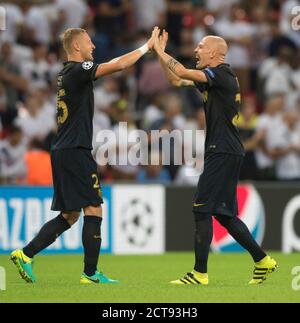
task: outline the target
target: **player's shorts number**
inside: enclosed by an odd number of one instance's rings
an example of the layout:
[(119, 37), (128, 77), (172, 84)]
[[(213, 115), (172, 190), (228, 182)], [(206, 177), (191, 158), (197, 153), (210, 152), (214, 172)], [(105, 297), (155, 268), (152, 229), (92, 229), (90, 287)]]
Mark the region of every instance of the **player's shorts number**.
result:
[(97, 174), (92, 174), (92, 178), (96, 181), (95, 182), (93, 186), (93, 188), (98, 189), (100, 187), (99, 182), (99, 180)]
[(102, 192), (99, 184), (99, 180), (97, 174), (92, 174), (92, 177), (95, 181), (94, 185), (93, 183), (93, 188), (98, 190), (98, 194), (101, 199), (102, 197)]

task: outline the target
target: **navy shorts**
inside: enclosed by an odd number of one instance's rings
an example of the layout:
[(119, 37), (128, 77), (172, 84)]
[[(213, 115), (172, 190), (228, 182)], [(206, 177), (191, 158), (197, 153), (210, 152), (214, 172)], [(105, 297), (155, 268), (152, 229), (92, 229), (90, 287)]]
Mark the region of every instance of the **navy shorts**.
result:
[(78, 211), (88, 206), (100, 206), (103, 202), (102, 197), (102, 193), (100, 185), (99, 176), (97, 172), (97, 164), (93, 158), (90, 150), (81, 148), (53, 150), (51, 154), (52, 173), (53, 177), (54, 194), (51, 209), (57, 211)]
[(197, 189), (193, 203), (193, 212), (196, 217), (204, 213), (208, 213), (214, 215), (236, 216), (238, 212), (236, 191), (238, 183), (240, 170), (244, 156), (230, 154), (214, 153), (209, 153), (205, 155), (204, 165), (204, 169), (199, 179)]

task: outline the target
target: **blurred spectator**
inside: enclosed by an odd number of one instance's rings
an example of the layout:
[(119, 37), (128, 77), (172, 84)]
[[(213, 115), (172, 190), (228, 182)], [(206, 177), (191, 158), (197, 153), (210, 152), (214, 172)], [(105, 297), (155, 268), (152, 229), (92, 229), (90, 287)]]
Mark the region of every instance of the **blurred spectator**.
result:
[[(116, 139), (116, 146), (112, 147), (113, 155), (111, 156), (112, 170), (112, 175), (113, 179), (118, 180), (133, 180), (135, 177), (138, 170), (138, 165), (134, 165), (130, 163), (129, 152), (132, 147), (136, 144), (137, 140), (134, 139), (137, 138), (136, 126), (128, 109), (128, 103), (125, 99), (116, 102), (112, 105), (111, 114), (114, 124), (111, 130), (112, 130)], [(113, 162), (117, 160), (117, 165)], [(131, 139), (129, 143), (129, 138)]]
[(9, 108), (9, 106), (7, 100), (7, 94), (5, 90), (5, 88), (1, 82), (0, 85), (0, 122), (1, 126), (0, 133), (0, 135), (2, 131), (5, 132), (5, 129), (10, 127), (13, 123), (13, 121), (17, 115), (17, 110), (14, 108)]
[(160, 91), (164, 91), (169, 90), (170, 86), (166, 78), (159, 62), (155, 56), (146, 60), (142, 67), (138, 85), (139, 90), (140, 94), (146, 96), (150, 96)]
[(45, 151), (41, 143), (37, 140), (33, 140), (30, 144), (29, 149), (25, 155), (25, 159), (27, 167), (27, 176), (25, 182), (29, 185), (48, 185), (46, 186), (52, 185), (52, 174), (51, 161), (49, 152)]
[(235, 120), (235, 125), (239, 128), (239, 132), (241, 136), (242, 140), (246, 140), (251, 137), (254, 134), (257, 124), (258, 115), (256, 111), (255, 103), (255, 99), (251, 96), (245, 96), (243, 100), (243, 101), (240, 114), (238, 116)]
[(258, 148), (255, 153), (259, 174), (259, 179), (270, 180), (275, 180), (275, 171), (274, 169), (275, 165), (274, 160), (270, 154), (271, 150), (276, 148), (278, 135), (277, 130), (282, 123), (282, 114), (284, 101), (284, 97), (282, 95), (278, 95), (268, 99), (266, 104), (265, 111), (258, 118), (256, 130), (256, 133)]
[(297, 118), (298, 122), (297, 120), (298, 125), (297, 126), (299, 130), (300, 128), (300, 95), (299, 95), (296, 101), (295, 106), (295, 110), (297, 114)]
[(256, 112), (255, 101), (253, 97), (249, 96), (244, 98), (240, 114), (238, 116), (235, 120), (235, 124), (239, 130), (240, 136), (245, 148), (245, 155), (241, 169), (240, 174), (240, 180), (249, 179), (257, 179), (257, 168), (255, 156), (255, 151), (256, 145), (252, 143), (256, 139), (255, 136), (256, 127), (257, 127), (258, 116)]
[(16, 124), (22, 129), (25, 138), (27, 142), (31, 141), (33, 139), (37, 139), (43, 141), (45, 138), (54, 127), (55, 125), (55, 121), (53, 117), (49, 119), (49, 114), (50, 112), (45, 104), (45, 99), (42, 94), (40, 97), (35, 94), (30, 94), (26, 99), (25, 104), (19, 108), (19, 114), (16, 120)]
[[(203, 170), (203, 164), (197, 160), (196, 162), (185, 162), (178, 170), (176, 176), (174, 180), (174, 184), (181, 185), (186, 185), (197, 186), (198, 180), (199, 182), (199, 177), (201, 174)], [(200, 156), (197, 157), (200, 158)]]
[(93, 151), (96, 152), (100, 145), (97, 141), (97, 137), (100, 131), (107, 130), (111, 128), (111, 121), (108, 115), (100, 110), (97, 111), (95, 111), (95, 113), (93, 121)]
[(299, 51), (293, 55), (292, 59), (291, 60), (291, 69), (292, 67), (291, 76), (292, 90), (288, 93), (286, 103), (286, 109), (289, 110), (294, 110), (295, 112), (295, 108), (297, 105), (297, 101), (299, 100), (300, 96), (300, 48)]
[(149, 157), (149, 165), (145, 166), (141, 168), (136, 177), (137, 182), (145, 184), (156, 183), (166, 184), (172, 181), (169, 173), (166, 169), (162, 167), (161, 162), (162, 164), (161, 155), (159, 152), (152, 152), (150, 156)]
[(293, 55), (293, 51), (288, 47), (281, 47), (278, 52), (278, 56), (274, 58), (269, 58), (264, 61), (260, 68), (259, 75), (263, 81), (264, 87), (264, 92), (266, 97), (269, 97), (277, 93), (287, 94), (292, 90), (292, 86), (291, 74), (292, 76), (291, 62)]
[(88, 13), (88, 6), (84, 0), (55, 0), (55, 7), (57, 11), (56, 27), (59, 34), (63, 32), (66, 28), (77, 28), (82, 27), (85, 21), (86, 17)]
[(246, 20), (246, 14), (242, 7), (239, 4), (231, 6), (230, 18), (216, 21), (214, 28), (218, 35), (222, 36), (228, 42), (229, 48), (227, 56), (227, 63), (230, 64), (235, 71), (239, 80), (242, 94), (249, 90), (249, 77), (250, 59), (249, 50), (253, 43), (253, 38), (255, 30), (253, 25)]
[(177, 57), (180, 62), (185, 66), (188, 68), (194, 68), (194, 56), (195, 44), (193, 34), (193, 30), (189, 28), (183, 28), (180, 32), (180, 45), (178, 48), (178, 53)]
[(164, 117), (156, 121), (151, 125), (151, 129), (156, 130), (160, 130), (164, 129), (169, 130), (177, 129), (184, 130), (186, 119), (183, 114), (182, 111), (182, 102), (180, 98), (177, 94), (173, 93), (166, 95), (163, 100), (164, 112)]
[[(186, 123), (186, 119), (182, 113), (182, 102), (179, 96), (174, 93), (165, 96), (163, 103), (164, 109), (164, 117), (154, 122), (150, 127), (151, 130), (159, 130), (158, 137), (151, 137), (152, 141), (151, 144), (155, 145), (161, 150), (163, 150), (165, 158), (170, 161), (170, 165), (165, 166), (168, 170), (173, 180), (175, 178), (179, 165), (175, 162), (178, 158), (177, 153), (182, 152), (182, 140), (181, 131), (185, 129)], [(164, 147), (161, 145), (165, 142), (168, 142), (169, 139), (170, 143), (168, 147)], [(172, 130), (178, 130), (175, 133), (171, 134)]]
[(214, 14), (219, 20), (226, 19), (230, 16), (230, 10), (233, 4), (239, 3), (239, 0), (225, 0), (227, 1), (221, 0), (205, 0), (205, 4), (208, 11)]
[(149, 105), (146, 106), (145, 111), (143, 115), (143, 129), (149, 129), (150, 125), (151, 125), (155, 122), (163, 118), (163, 105), (164, 95), (161, 93), (156, 93), (151, 96), (150, 100)]
[(24, 155), (26, 151), (26, 146), (22, 137), (22, 130), (18, 127), (11, 127), (9, 133), (9, 134), (5, 140), (0, 140), (0, 182), (3, 184), (12, 184), (23, 183), (24, 179), (26, 175), (26, 166), (24, 158)]
[(46, 59), (47, 52), (47, 48), (43, 44), (39, 43), (34, 43), (32, 47), (33, 51), (33, 54), (31, 59), (27, 61), (22, 62), (21, 67), (22, 71), (22, 75), (29, 81), (29, 85), (31, 89), (45, 89), (50, 83), (49, 66)]
[(6, 12), (6, 31), (5, 33), (1, 32), (0, 34), (0, 38), (2, 42), (8, 41), (6, 42), (12, 43), (16, 42), (19, 33), (21, 29), (21, 27), (24, 22), (24, 17), (21, 10), (20, 9), (16, 4), (9, 3), (9, 1), (2, 1), (1, 6), (5, 8)]
[(297, 122), (298, 120), (298, 116), (296, 112), (291, 111), (284, 114), (280, 127), (276, 128), (276, 141), (274, 144), (275, 148), (271, 152), (272, 156), (276, 159), (275, 164), (276, 178), (280, 180), (300, 180), (300, 133)]
[(251, 66), (250, 75), (250, 84), (248, 90), (253, 91), (258, 91), (257, 80), (257, 72), (259, 67), (263, 62), (266, 58), (268, 54), (266, 50), (271, 40), (271, 28), (268, 19), (268, 9), (262, 5), (256, 7), (254, 3), (253, 6), (250, 10), (249, 8), (251, 23), (254, 29), (253, 34), (253, 39), (255, 39), (249, 49), (249, 53), (251, 57), (250, 68)]
[(288, 47), (292, 50), (295, 51), (297, 50), (297, 46), (294, 42), (289, 36), (282, 33), (278, 24), (276, 21), (274, 21), (270, 23), (271, 37), (270, 44), (269, 42), (268, 49), (268, 53), (271, 57), (276, 56), (280, 53), (279, 52), (280, 48), (284, 47)]
[(127, 29), (126, 27), (127, 17), (130, 8), (130, 4), (129, 0), (95, 0), (95, 16), (94, 21), (96, 32), (102, 34), (107, 35), (110, 41), (113, 41), (113, 37)]
[(24, 24), (23, 29), (21, 34), (22, 40), (25, 44), (31, 44), (35, 42), (44, 44), (46, 46), (50, 44), (51, 38), (51, 31), (49, 19), (45, 15), (40, 5), (35, 5), (35, 0), (29, 0), (27, 1), (19, 1), (20, 7), (24, 16)]
[(18, 63), (13, 60), (12, 51), (12, 45), (8, 42), (4, 42), (1, 47), (0, 66), (0, 80), (6, 88), (7, 98), (7, 104), (9, 108), (14, 108), (16, 104), (19, 95), (19, 91), (26, 91), (28, 86), (29, 81), (21, 73)]
[(116, 77), (112, 75), (104, 77), (102, 82), (101, 85), (95, 87), (94, 93), (95, 103), (95, 110), (98, 111), (102, 110), (103, 111), (107, 110), (113, 102), (117, 101), (120, 97), (120, 90), (118, 81)]
[(166, 0), (155, 0), (147, 1), (133, 0), (132, 3), (135, 22), (135, 26), (136, 30), (151, 31), (155, 25), (156, 26), (164, 27), (166, 22)]
[(192, 19), (192, 12), (193, 8), (192, 1), (188, 0), (167, 0), (167, 29), (169, 33), (170, 39), (176, 46), (180, 46), (180, 32), (183, 26), (188, 26), (193, 23)]
[(204, 157), (205, 149), (204, 151), (205, 135), (205, 116), (204, 109), (198, 109), (196, 112), (195, 129), (193, 130), (198, 130), (197, 134), (194, 133), (196, 139), (191, 142), (185, 141), (183, 146), (184, 150), (183, 152), (184, 156), (184, 163), (178, 170), (175, 178), (174, 183), (180, 185), (191, 185), (196, 186), (198, 182), (200, 174), (202, 173), (204, 164)]
[[(206, 10), (201, 7), (197, 7), (193, 9), (195, 21), (195, 25), (193, 29), (192, 28), (194, 43), (194, 45), (198, 44), (201, 40), (201, 39), (205, 37), (207, 33), (207, 27), (208, 23), (212, 23), (214, 21), (214, 17), (210, 14), (207, 14)], [(207, 21), (207, 18), (212, 19), (209, 21)]]

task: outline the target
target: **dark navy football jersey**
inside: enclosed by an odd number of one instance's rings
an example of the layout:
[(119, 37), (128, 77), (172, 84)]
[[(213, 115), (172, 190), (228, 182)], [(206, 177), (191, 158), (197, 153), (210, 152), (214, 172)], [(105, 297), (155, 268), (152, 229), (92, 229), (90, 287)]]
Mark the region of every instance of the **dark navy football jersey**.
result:
[(227, 153), (239, 155), (244, 155), (244, 149), (237, 128), (233, 123), (233, 119), (238, 113), (240, 108), (241, 100), (239, 84), (237, 78), (228, 64), (221, 64), (215, 67), (208, 67), (203, 70), (207, 78), (208, 82), (206, 83), (195, 83), (196, 87), (202, 92), (206, 119), (206, 131), (205, 152), (222, 153)]
[(65, 65), (58, 75), (57, 86), (57, 111), (56, 115), (57, 119), (58, 130), (52, 146), (51, 150), (82, 147), (80, 148), (92, 149), (93, 122), (94, 108), (93, 82), (95, 79), (95, 75), (98, 65), (91, 61), (79, 62), (69, 61), (63, 64)]

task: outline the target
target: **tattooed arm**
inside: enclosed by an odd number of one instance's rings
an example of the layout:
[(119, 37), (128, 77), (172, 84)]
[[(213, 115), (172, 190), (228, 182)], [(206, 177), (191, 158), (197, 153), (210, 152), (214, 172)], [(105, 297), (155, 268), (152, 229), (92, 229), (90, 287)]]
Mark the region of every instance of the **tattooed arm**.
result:
[(167, 77), (171, 85), (175, 86), (176, 87), (195, 87), (195, 83), (193, 81), (189, 80), (183, 79), (179, 77), (169, 69), (165, 63), (160, 59), (160, 62), (165, 74)]
[[(157, 36), (154, 41), (154, 47), (157, 54), (160, 60), (161, 64), (167, 68), (173, 73), (180, 79), (185, 82), (188, 81), (193, 81), (204, 83), (208, 82), (206, 76), (202, 71), (198, 70), (190, 69), (186, 69), (182, 64), (177, 61), (172, 57), (166, 53), (164, 51), (159, 45), (159, 41), (158, 36)], [(189, 83), (190, 85), (186, 85), (190, 87), (191, 83)]]
[[(193, 81), (187, 80), (182, 79), (172, 72), (161, 59), (159, 59), (160, 63), (167, 78), (171, 85), (172, 85), (176, 87), (195, 87), (195, 83)], [(165, 51), (168, 39), (168, 31), (167, 33), (164, 29), (163, 32), (161, 36), (159, 36), (159, 45), (162, 50)]]
[(160, 53), (158, 53), (158, 54), (160, 58), (171, 72), (172, 72), (177, 76), (182, 79), (183, 79), (195, 82), (206, 83), (207, 81), (206, 75), (201, 71), (200, 70), (188, 69), (183, 66), (183, 65), (166, 53), (162, 52)]

